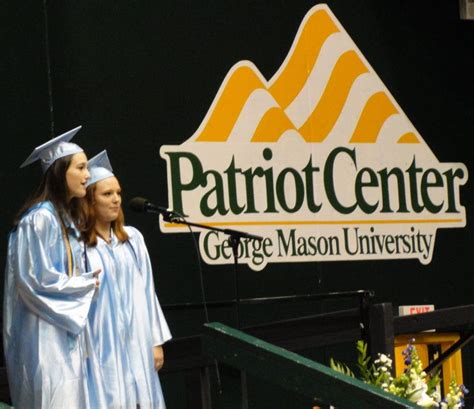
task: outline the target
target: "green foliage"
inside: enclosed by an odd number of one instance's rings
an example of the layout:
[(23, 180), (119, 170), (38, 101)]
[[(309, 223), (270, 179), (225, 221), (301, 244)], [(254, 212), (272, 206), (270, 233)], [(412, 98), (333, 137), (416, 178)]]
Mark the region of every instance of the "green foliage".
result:
[(430, 395), (436, 391), (441, 383), (441, 378), (440, 374), (441, 372), (439, 369), (435, 374), (428, 379), (427, 384), (428, 389), (427, 392)]
[(330, 367), (334, 370), (348, 376), (355, 378), (355, 376), (352, 370), (345, 364), (336, 361), (332, 358), (330, 358)]
[(367, 345), (363, 340), (358, 340), (356, 344), (356, 348), (358, 352), (357, 366), (359, 370), (361, 379), (365, 382), (369, 384), (375, 384), (375, 378), (373, 374), (375, 371), (374, 365), (370, 364), (371, 358), (367, 353)]

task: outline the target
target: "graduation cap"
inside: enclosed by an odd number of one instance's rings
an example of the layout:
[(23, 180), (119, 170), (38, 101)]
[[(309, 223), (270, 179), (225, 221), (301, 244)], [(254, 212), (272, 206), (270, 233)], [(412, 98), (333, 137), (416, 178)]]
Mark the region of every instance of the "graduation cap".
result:
[(105, 149), (98, 154), (92, 158), (88, 162), (88, 169), (90, 174), (90, 178), (86, 184), (87, 187), (98, 182), (98, 181), (114, 176), (112, 167)]
[(47, 142), (35, 148), (26, 160), (19, 166), (22, 168), (38, 160), (40, 160), (43, 173), (45, 173), (50, 166), (59, 158), (81, 152), (83, 152), (83, 149), (74, 143), (69, 142), (82, 127), (81, 125), (71, 130), (50, 140)]

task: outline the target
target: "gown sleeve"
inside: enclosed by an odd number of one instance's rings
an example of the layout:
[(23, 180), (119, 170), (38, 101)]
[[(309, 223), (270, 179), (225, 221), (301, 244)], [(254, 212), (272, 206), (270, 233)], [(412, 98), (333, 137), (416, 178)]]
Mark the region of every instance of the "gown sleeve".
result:
[(25, 217), (19, 224), (15, 233), (16, 237), (10, 254), (18, 293), (25, 305), (34, 313), (51, 324), (66, 330), (77, 335), (85, 326), (91, 301), (95, 291), (95, 279), (91, 273), (69, 277), (66, 271), (65, 262), (67, 256), (60, 225), (55, 215), (44, 208)]
[(136, 243), (138, 259), (145, 286), (147, 302), (151, 320), (151, 325), (153, 342), (153, 346), (157, 346), (163, 344), (172, 338), (170, 331), (157, 296), (155, 290), (151, 262), (147, 248), (142, 234), (138, 230), (133, 229), (134, 242)]

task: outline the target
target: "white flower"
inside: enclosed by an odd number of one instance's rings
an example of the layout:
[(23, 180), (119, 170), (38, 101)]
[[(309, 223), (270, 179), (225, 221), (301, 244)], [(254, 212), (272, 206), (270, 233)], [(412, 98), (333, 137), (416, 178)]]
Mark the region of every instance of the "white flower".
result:
[(429, 408), (438, 406), (437, 405), (437, 403), (432, 397), (428, 396), (424, 391), (418, 401), (416, 401), (416, 404), (422, 407)]
[(435, 391), (433, 391), (431, 395), (434, 400), (439, 403), (441, 400), (441, 395), (439, 391), (437, 390)]
[(419, 380), (415, 382), (408, 386), (407, 392), (408, 398), (411, 402), (415, 402), (416, 403), (421, 400), (422, 400), (423, 396), (426, 395), (427, 390), (427, 386), (423, 381)]
[(385, 354), (381, 354), (379, 358), (380, 362), (383, 363), (387, 363), (389, 359)]

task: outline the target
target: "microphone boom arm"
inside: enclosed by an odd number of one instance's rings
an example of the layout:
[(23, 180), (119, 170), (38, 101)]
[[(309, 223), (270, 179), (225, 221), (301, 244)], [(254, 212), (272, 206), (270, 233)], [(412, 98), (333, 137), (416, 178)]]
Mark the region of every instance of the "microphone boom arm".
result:
[(206, 224), (201, 224), (187, 221), (180, 215), (173, 211), (161, 211), (156, 213), (161, 213), (164, 221), (175, 224), (179, 224), (186, 225), (219, 232), (229, 235), (231, 239), (234, 238), (239, 239), (244, 238), (252, 240), (262, 241), (264, 238), (261, 236), (255, 235), (240, 231), (232, 229), (224, 229), (216, 227)]

